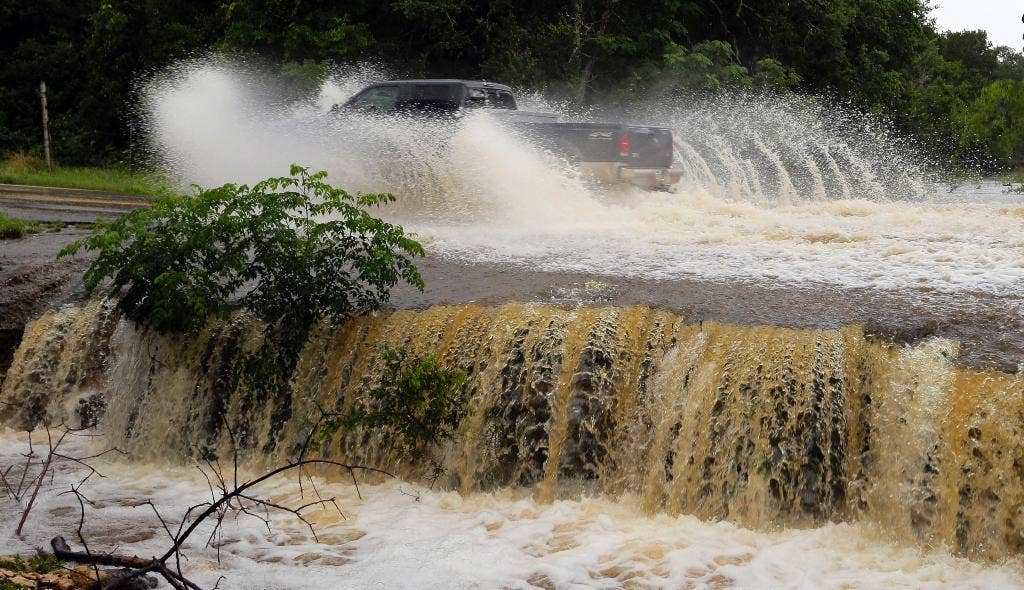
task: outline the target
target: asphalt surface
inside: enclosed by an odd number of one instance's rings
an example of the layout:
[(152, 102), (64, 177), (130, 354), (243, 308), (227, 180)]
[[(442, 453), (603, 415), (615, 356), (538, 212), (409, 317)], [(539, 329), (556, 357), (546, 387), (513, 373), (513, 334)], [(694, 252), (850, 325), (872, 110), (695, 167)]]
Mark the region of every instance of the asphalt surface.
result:
[(0, 184), (0, 211), (12, 217), (44, 222), (61, 222), (71, 224), (93, 223), (98, 217), (114, 217), (136, 208), (147, 206), (148, 198), (139, 196), (116, 194), (100, 191), (19, 185)]

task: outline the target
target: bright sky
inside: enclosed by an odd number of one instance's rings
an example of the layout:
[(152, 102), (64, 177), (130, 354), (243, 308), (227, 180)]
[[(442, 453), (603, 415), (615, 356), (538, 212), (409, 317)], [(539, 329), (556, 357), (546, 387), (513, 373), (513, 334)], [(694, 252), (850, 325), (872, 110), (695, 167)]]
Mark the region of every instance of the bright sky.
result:
[(931, 5), (935, 7), (930, 16), (936, 20), (939, 30), (947, 30), (956, 31), (982, 29), (988, 32), (989, 39), (995, 45), (1005, 45), (1021, 51), (1024, 46), (1024, 24), (1021, 19), (1024, 9), (1024, 2), (1017, 0), (932, 0)]

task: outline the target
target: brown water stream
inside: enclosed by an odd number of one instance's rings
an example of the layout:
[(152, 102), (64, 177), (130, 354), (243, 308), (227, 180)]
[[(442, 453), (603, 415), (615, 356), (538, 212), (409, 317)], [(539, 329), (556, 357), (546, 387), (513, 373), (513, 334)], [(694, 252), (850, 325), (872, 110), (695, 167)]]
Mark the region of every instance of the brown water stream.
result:
[[(3, 388), (4, 420), (11, 425), (31, 420), (25, 409), (72, 417), (89, 396), (101, 396), (107, 406), (102, 429), (138, 459), (182, 459), (227, 445), (221, 415), (228, 417), (253, 453), (266, 461), (288, 456), (307, 433), (318, 407), (343, 409), (375, 383), (379, 342), (406, 347), (418, 354), (433, 354), (469, 374), (469, 413), (456, 440), (443, 450), (443, 486), (464, 492), (527, 486), (542, 503), (557, 498), (637, 496), (647, 511), (725, 520), (757, 529), (815, 526), (832, 520), (878, 523), (896, 539), (922, 547), (948, 546), (964, 556), (992, 559), (1021, 554), (1024, 541), (1024, 378), (1015, 374), (958, 368), (956, 343), (935, 337), (910, 347), (871, 341), (857, 325), (838, 330), (809, 330), (690, 322), (676, 315), (643, 307), (584, 307), (574, 311), (538, 305), (436, 307), (357, 318), (342, 326), (318, 326), (303, 352), (288, 396), (254, 403), (228, 388), (226, 377), (243, 352), (259, 343), (255, 324), (242, 318), (210, 327), (197, 337), (163, 337), (136, 330), (98, 302), (47, 313), (29, 327)], [(352, 433), (324, 443), (324, 454), (389, 467), (411, 481), (424, 476), (427, 466), (403, 462), (393, 455), (386, 434)]]

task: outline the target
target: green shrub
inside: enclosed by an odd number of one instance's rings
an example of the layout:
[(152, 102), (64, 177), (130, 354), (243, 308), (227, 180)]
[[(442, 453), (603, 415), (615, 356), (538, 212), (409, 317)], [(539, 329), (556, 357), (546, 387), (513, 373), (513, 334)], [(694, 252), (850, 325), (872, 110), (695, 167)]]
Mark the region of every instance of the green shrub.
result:
[(396, 445), (401, 451), (421, 455), (431, 447), (453, 437), (465, 413), (465, 402), (463, 392), (466, 377), (464, 373), (444, 367), (434, 356), (413, 357), (403, 348), (397, 350), (384, 345), (381, 349), (381, 381), (368, 395), (365, 401), (356, 404), (351, 412), (333, 426), (348, 428), (360, 427), (390, 429), (396, 436)]
[[(309, 173), (307, 169), (292, 165), (290, 177), (271, 178), (250, 186), (229, 184), (188, 196), (157, 197), (151, 208), (132, 212), (116, 220), (99, 222), (91, 235), (63, 249), (62, 257), (85, 249), (99, 252), (83, 277), (89, 293), (109, 279), (120, 309), (129, 319), (160, 332), (198, 332), (210, 317), (226, 318), (234, 307), (245, 308), (263, 322), (263, 345), (242, 357), (239, 370), (230, 376), (232, 390), (240, 384), (249, 400), (264, 402), (287, 393), (290, 377), (312, 326), (324, 317), (338, 324), (352, 315), (378, 309), (389, 300), (391, 288), (402, 280), (422, 290), (424, 284), (410, 257), (424, 255), (423, 247), (405, 234), (402, 228), (372, 216), (366, 209), (393, 202), (391, 194), (354, 195), (325, 183), (326, 172)], [(289, 403), (281, 402), (273, 417), (276, 424), (288, 418)]]
[(85, 249), (99, 252), (83, 278), (88, 291), (93, 291), (108, 277), (125, 316), (161, 332), (198, 331), (210, 316), (227, 317), (234, 299), (268, 324), (309, 326), (323, 316), (339, 322), (356, 313), (377, 309), (389, 300), (389, 290), (401, 279), (421, 289), (424, 283), (409, 257), (424, 255), (421, 245), (404, 234), (402, 228), (373, 217), (366, 209), (394, 201), (391, 194), (352, 195), (325, 182), (326, 172), (310, 174), (306, 168), (292, 166), (290, 177), (270, 178), (252, 186), (228, 184), (189, 196), (159, 196), (150, 208), (134, 211), (113, 221), (100, 221), (90, 236), (63, 249), (62, 257)]
[(15, 173), (21, 173), (41, 171), (45, 168), (45, 163), (39, 158), (22, 151), (8, 155), (3, 161), (0, 167)]

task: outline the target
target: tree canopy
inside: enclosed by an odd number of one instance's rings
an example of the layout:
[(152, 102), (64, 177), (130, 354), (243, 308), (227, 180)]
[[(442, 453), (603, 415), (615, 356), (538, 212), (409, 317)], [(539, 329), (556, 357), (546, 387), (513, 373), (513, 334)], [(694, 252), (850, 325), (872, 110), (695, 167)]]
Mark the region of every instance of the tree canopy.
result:
[(1020, 144), (977, 127), (986, 119), (975, 112), (988, 107), (993, 93), (1019, 93), (1024, 74), (1024, 57), (1014, 49), (992, 46), (984, 31), (938, 32), (930, 18), (927, 0), (767, 0), (755, 3), (739, 0), (355, 0), (340, 3), (323, 0), (184, 0), (170, 3), (151, 0), (7, 1), (0, 8), (0, 153), (38, 148), (38, 81), (48, 81), (57, 156), (67, 163), (108, 163), (124, 158), (134, 132), (132, 112), (138, 82), (174, 61), (215, 51), (254, 56), (281, 66), (283, 73), (301, 83), (316, 77), (330, 65), (372, 60), (406, 76), (478, 77), (539, 89), (583, 104), (635, 101), (648, 93), (721, 87), (786, 89), (835, 95), (892, 120), (899, 131), (914, 135), (954, 162), (979, 156), (999, 165), (1022, 164)]

